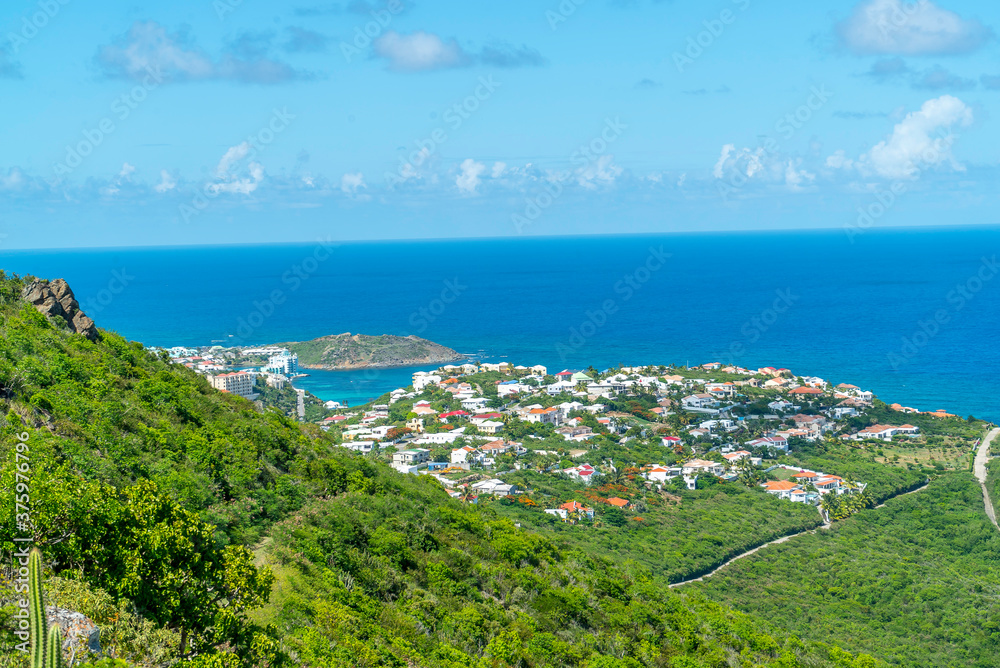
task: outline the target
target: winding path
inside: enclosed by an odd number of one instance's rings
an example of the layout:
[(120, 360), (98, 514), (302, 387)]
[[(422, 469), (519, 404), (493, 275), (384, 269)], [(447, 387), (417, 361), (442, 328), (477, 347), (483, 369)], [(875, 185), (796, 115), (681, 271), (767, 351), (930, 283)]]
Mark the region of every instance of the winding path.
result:
[[(985, 484), (987, 476), (986, 464), (989, 458), (990, 445), (1000, 432), (1000, 427), (991, 430), (983, 440), (976, 454), (974, 462), (974, 474), (979, 481), (982, 489), (986, 514), (997, 529), (1000, 530), (1000, 525), (997, 521), (994, 507)], [(726, 561), (710, 572), (702, 576), (669, 585), (670, 589), (694, 582), (701, 581), (713, 575), (737, 560), (747, 557), (771, 545), (782, 543), (801, 535), (814, 533), (820, 529), (824, 530), (830, 528), (830, 523), (826, 522), (820, 527), (781, 537), (739, 554)], [(921, 491), (927, 487), (929, 483), (918, 488), (890, 498), (896, 498)], [(874, 508), (883, 508), (887, 503), (883, 503)]]
[(996, 528), (1000, 531), (1000, 525), (998, 525), (993, 504), (986, 487), (987, 472), (986, 465), (989, 458), (989, 454), (990, 446), (995, 437), (1000, 433), (1000, 428), (994, 428), (983, 440), (976, 454), (974, 461), (974, 475), (979, 480), (983, 493), (985, 510), (987, 515)]
[[(749, 556), (768, 546), (785, 542), (798, 536), (815, 533), (816, 531), (829, 529), (831, 524), (826, 522), (818, 528), (804, 531), (782, 537), (768, 542), (733, 557), (720, 565), (710, 572), (702, 576), (669, 585), (670, 588), (678, 587), (693, 582), (701, 581), (709, 577), (738, 560)], [(923, 485), (910, 491), (891, 497), (885, 501), (887, 502), (892, 499), (898, 498), (921, 491), (927, 487), (929, 483)], [(887, 503), (882, 503), (874, 508), (883, 508)], [(992, 511), (992, 506), (988, 506), (989, 510)], [(998, 428), (995, 432), (1000, 432)]]

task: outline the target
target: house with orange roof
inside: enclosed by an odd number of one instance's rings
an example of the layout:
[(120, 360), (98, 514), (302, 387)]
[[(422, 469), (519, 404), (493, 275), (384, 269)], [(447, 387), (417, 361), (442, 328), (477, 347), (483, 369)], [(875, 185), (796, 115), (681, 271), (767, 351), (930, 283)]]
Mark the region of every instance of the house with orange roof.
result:
[(769, 481), (761, 484), (767, 493), (777, 496), (781, 499), (790, 500), (792, 491), (803, 491), (801, 486), (795, 482), (783, 480), (777, 481)]
[(559, 506), (559, 509), (563, 510), (569, 514), (578, 514), (586, 517), (589, 519), (593, 519), (594, 515), (594, 509), (578, 502), (574, 500), (565, 503)]
[(752, 453), (746, 450), (739, 450), (731, 453), (727, 453), (722, 455), (729, 463), (734, 463), (738, 462), (743, 459), (752, 457)]
[(800, 386), (789, 391), (789, 395), (802, 396), (815, 396), (824, 394), (823, 390), (818, 388), (805, 386)]
[(674, 469), (673, 471), (669, 468), (662, 466), (656, 466), (644, 473), (645, 478), (651, 482), (664, 482), (680, 474), (680, 470)]
[(606, 503), (615, 507), (623, 509), (627, 508), (631, 505), (629, 501), (618, 497), (611, 497), (606, 499)]
[(551, 424), (558, 425), (561, 421), (561, 414), (558, 408), (553, 406), (546, 408), (532, 408), (524, 415), (524, 419), (529, 422), (545, 424)]

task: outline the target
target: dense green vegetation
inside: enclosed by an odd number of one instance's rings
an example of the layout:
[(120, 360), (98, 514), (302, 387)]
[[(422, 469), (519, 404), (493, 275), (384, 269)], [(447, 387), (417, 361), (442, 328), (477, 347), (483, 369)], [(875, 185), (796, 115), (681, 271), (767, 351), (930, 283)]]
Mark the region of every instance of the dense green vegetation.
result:
[(494, 512), (494, 507), (461, 506), (450, 501), (428, 478), (377, 476), (368, 488), (312, 504), (277, 526), (265, 551), (279, 577), (273, 598), (263, 615), (279, 622), (285, 644), (306, 664), (330, 666), (625, 666), (826, 665), (878, 665), (869, 658), (849, 659), (839, 651), (818, 645), (806, 646), (756, 632), (757, 621), (733, 614), (697, 596), (681, 596), (654, 582), (643, 567), (616, 565), (620, 560), (561, 550), (537, 533), (521, 529)]
[[(835, 648), (759, 631), (760, 622), (695, 596), (671, 593), (639, 564), (613, 565), (609, 559), (558, 546), (541, 534), (516, 527), (492, 508), (464, 505), (452, 499), (431, 479), (398, 475), (383, 464), (339, 450), (330, 435), (235, 396), (213, 391), (202, 377), (103, 330), (96, 344), (66, 332), (20, 300), (21, 279), (0, 276), (0, 541), (7, 565), (15, 535), (30, 535), (45, 554), (50, 600), (86, 613), (100, 625), (107, 654), (135, 665), (169, 665), (182, 660), (193, 668), (222, 667), (404, 665), (425, 666), (586, 666), (590, 668), (652, 666), (877, 666), (869, 657), (854, 658)], [(13, 650), (10, 581), (0, 579), (0, 666), (22, 666), (27, 657)], [(16, 473), (30, 477), (31, 523), (15, 523)], [(17, 443), (26, 440), (31, 465), (22, 470)]]
[[(686, 580), (709, 571), (735, 555), (779, 537), (817, 527), (823, 522), (815, 507), (782, 501), (758, 488), (750, 489), (737, 483), (716, 484), (704, 489), (673, 488), (668, 495), (647, 490), (644, 483), (623, 477), (584, 491), (567, 479), (524, 471), (506, 475), (504, 479), (533, 491), (519, 500), (530, 499), (535, 503), (497, 503), (497, 511), (525, 526), (552, 532), (552, 540), (563, 546), (575, 548), (595, 556), (611, 554), (643, 564), (654, 575), (671, 582)], [(575, 499), (596, 509), (596, 523), (564, 524), (555, 516), (544, 514), (543, 510)], [(602, 501), (611, 496), (628, 499), (633, 506), (619, 527), (606, 516), (615, 512)]]
[(692, 585), (714, 599), (767, 619), (776, 628), (790, 629), (807, 639), (836, 639), (850, 650), (868, 652), (900, 666), (995, 666), (1000, 642), (1000, 606), (995, 593), (1000, 590), (1000, 573), (995, 566), (1000, 556), (1000, 535), (984, 515), (980, 487), (971, 475), (959, 472), (933, 481), (927, 489), (889, 501), (885, 508), (861, 512), (829, 530), (803, 536), (738, 561), (706, 581)]

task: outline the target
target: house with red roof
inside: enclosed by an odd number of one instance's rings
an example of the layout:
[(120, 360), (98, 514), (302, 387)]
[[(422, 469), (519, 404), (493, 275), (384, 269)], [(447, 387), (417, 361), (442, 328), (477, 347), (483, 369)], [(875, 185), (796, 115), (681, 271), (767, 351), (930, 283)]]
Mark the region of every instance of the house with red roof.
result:
[(442, 423), (448, 423), (451, 418), (460, 417), (465, 417), (469, 415), (467, 412), (461, 410), (453, 411), (442, 413), (438, 416)]
[(590, 484), (594, 477), (598, 472), (594, 467), (589, 464), (583, 464), (579, 466), (561, 470), (561, 472), (571, 477), (584, 484)]

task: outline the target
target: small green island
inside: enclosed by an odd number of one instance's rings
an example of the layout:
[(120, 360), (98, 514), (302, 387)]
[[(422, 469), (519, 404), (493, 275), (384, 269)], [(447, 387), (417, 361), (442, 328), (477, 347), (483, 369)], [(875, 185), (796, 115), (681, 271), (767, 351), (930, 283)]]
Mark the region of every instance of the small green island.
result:
[(450, 348), (416, 336), (372, 335), (344, 333), (301, 342), (289, 342), (274, 344), (298, 355), (299, 367), (311, 369), (342, 370), (364, 368), (385, 368), (448, 363), (465, 360), (465, 356)]

